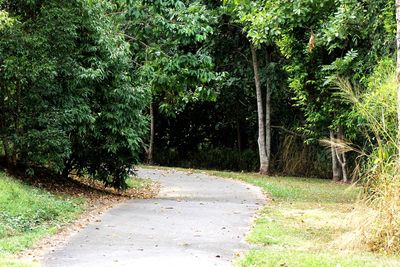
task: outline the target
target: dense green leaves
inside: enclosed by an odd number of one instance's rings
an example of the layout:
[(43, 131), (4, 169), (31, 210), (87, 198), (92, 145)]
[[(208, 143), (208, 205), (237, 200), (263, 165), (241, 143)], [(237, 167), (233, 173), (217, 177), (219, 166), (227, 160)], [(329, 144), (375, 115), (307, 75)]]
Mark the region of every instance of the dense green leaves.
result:
[(117, 187), (123, 187), (125, 178), (131, 165), (136, 163), (141, 144), (141, 139), (146, 131), (146, 118), (141, 114), (146, 102), (147, 94), (142, 88), (133, 86), (131, 56), (130, 51), (118, 24), (119, 18), (112, 16), (113, 6), (106, 1), (91, 1), (77, 0), (68, 2), (54, 0), (44, 3), (37, 1), (4, 2), (3, 6), (17, 21), (13, 26), (4, 30), (0, 42), (1, 80), (0, 105), (2, 116), (0, 133), (7, 156), (13, 164), (22, 163), (28, 167), (45, 166), (57, 171), (67, 173), (71, 171), (86, 172), (108, 184)]
[[(369, 88), (374, 67), (381, 58), (391, 57), (394, 49), (394, 2), (385, 0), (306, 0), (292, 1), (248, 0), (204, 1), (86, 0), (61, 1), (19, 0), (15, 1), (3, 0), (0, 4), (0, 113), (0, 130), (1, 144), (10, 164), (22, 164), (30, 170), (40, 166), (65, 174), (72, 171), (88, 174), (116, 187), (123, 187), (123, 181), (142, 148), (147, 126), (146, 114), (151, 100), (155, 108), (156, 128), (156, 145), (163, 151), (178, 151), (181, 156), (209, 150), (256, 150), (256, 111), (253, 73), (249, 48), (252, 42), (258, 49), (261, 85), (265, 100), (265, 89), (267, 84), (272, 91), (273, 161), (278, 165), (284, 162), (285, 151), (289, 151), (288, 136), (297, 138), (291, 144), (299, 144), (305, 140), (314, 142), (328, 136), (329, 131), (343, 127), (348, 138), (363, 143), (351, 104), (337, 96), (336, 80), (343, 76), (363, 92)], [(327, 155), (321, 148), (316, 155), (325, 161)]]
[(138, 77), (142, 85), (151, 89), (154, 101), (158, 104), (160, 111), (171, 115), (180, 110), (188, 103), (192, 101), (214, 99), (215, 94), (208, 85), (218, 80), (220, 76), (214, 70), (214, 65), (205, 41), (212, 35), (214, 30), (212, 26), (216, 19), (215, 15), (199, 1), (149, 1), (134, 0), (125, 5), (127, 22), (126, 31), (127, 39), (132, 42), (132, 49)]
[[(327, 135), (328, 128), (334, 129), (341, 125), (346, 124), (346, 115), (351, 108), (344, 103), (334, 98), (333, 81), (340, 77), (346, 77), (365, 86), (366, 77), (380, 58), (393, 53), (394, 47), (394, 2), (385, 0), (377, 1), (338, 0), (334, 1), (319, 0), (285, 1), (273, 1), (263, 0), (250, 3), (246, 1), (227, 1), (233, 12), (238, 22), (242, 24), (247, 35), (256, 44), (265, 44), (277, 47), (283, 57), (287, 59), (285, 69), (289, 76), (289, 86), (295, 94), (293, 98), (302, 109), (305, 115), (304, 132), (311, 137), (320, 138)], [(357, 129), (347, 129), (352, 134), (356, 133)]]

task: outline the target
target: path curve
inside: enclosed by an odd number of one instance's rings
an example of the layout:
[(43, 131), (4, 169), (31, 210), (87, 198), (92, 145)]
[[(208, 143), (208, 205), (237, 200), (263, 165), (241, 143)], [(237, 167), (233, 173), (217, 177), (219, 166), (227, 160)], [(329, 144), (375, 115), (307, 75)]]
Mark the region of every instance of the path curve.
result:
[(138, 173), (139, 177), (150, 178), (161, 183), (161, 191), (157, 198), (146, 200), (130, 200), (108, 211), (96, 221), (72, 237), (65, 246), (56, 250), (45, 256), (43, 266), (54, 267), (77, 266), (81, 267), (124, 266), (140, 267), (163, 266), (200, 266), (204, 267), (213, 266), (232, 266), (232, 261), (236, 253), (249, 249), (249, 245), (244, 241), (245, 236), (249, 230), (252, 219), (265, 200), (261, 190), (257, 187), (233, 180), (218, 178), (202, 174), (192, 173), (170, 170), (155, 170), (141, 169)]

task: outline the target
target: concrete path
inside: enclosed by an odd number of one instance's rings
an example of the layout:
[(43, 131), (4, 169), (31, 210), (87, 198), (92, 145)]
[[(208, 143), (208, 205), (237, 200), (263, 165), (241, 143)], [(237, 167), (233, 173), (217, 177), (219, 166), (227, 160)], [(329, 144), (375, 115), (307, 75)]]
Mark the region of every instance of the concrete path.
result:
[(46, 256), (42, 266), (55, 266), (66, 267), (77, 266), (81, 267), (90, 266), (98, 267), (127, 266), (134, 267), (169, 266), (173, 267), (184, 266), (232, 266), (232, 261), (236, 253), (248, 249), (249, 245), (245, 243), (244, 238), (250, 228), (251, 222), (257, 210), (264, 203), (264, 197), (260, 190), (256, 187), (232, 180), (213, 177), (201, 174), (195, 174), (173, 171), (173, 170), (139, 170), (139, 176), (153, 179), (160, 182), (162, 187), (159, 195), (156, 199), (144, 200), (130, 200), (108, 211), (98, 220), (71, 238), (65, 247), (59, 249)]

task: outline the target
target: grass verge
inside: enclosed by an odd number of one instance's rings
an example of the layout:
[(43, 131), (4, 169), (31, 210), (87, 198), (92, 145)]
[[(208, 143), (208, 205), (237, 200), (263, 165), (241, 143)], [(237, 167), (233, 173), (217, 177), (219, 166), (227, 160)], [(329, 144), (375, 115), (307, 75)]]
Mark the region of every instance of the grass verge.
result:
[(211, 171), (207, 173), (217, 176), (238, 179), (259, 186), (268, 194), (271, 199), (261, 212), (247, 238), (249, 242), (258, 245), (258, 249), (253, 249), (237, 261), (237, 266), (308, 266), (400, 266), (400, 259), (366, 252), (364, 248), (359, 246), (352, 240), (357, 227), (354, 223), (356, 220), (354, 210), (358, 204), (356, 200), (360, 192), (357, 187), (332, 182), (328, 180), (286, 177), (267, 177), (256, 174), (221, 172)]
[[(149, 198), (158, 193), (158, 186), (149, 180), (133, 177), (128, 180), (129, 189), (121, 192), (105, 188), (101, 185), (94, 182), (84, 180), (62, 179), (45, 175), (32, 178), (27, 177), (23, 182), (0, 171), (0, 267), (11, 266), (36, 266), (42, 254), (46, 252), (46, 247), (56, 245), (63, 241), (70, 233), (83, 227), (92, 220), (95, 216), (116, 204), (128, 198)], [(22, 257), (24, 261), (17, 259), (17, 255)], [(63, 226), (68, 225), (68, 230)]]
[(257, 267), (270, 266), (296, 267), (323, 266), (341, 267), (348, 266), (400, 266), (400, 258), (366, 252), (365, 248), (353, 241), (358, 224), (363, 222), (357, 221), (356, 212), (359, 209), (357, 199), (360, 190), (356, 187), (332, 182), (328, 180), (290, 177), (267, 177), (252, 173), (243, 173), (195, 170), (190, 169), (191, 172), (199, 172), (221, 177), (240, 180), (261, 187), (270, 199), (260, 213), (247, 237), (248, 241), (256, 246), (236, 261), (236, 266), (253, 266)]
[(77, 217), (83, 210), (85, 202), (83, 198), (70, 198), (57, 196), (40, 189), (26, 185), (21, 182), (14, 179), (0, 171), (0, 266), (26, 266), (12, 259), (12, 256), (32, 246), (43, 237), (55, 232), (60, 226), (69, 222)]

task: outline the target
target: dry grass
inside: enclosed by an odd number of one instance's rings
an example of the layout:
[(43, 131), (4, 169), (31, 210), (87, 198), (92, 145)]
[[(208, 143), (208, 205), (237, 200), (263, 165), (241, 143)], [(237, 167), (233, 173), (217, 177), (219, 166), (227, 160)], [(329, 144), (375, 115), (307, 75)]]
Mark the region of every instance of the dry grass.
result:
[(400, 183), (397, 175), (393, 175), (382, 173), (381, 172), (379, 177), (381, 180), (378, 187), (375, 187), (375, 193), (367, 198), (366, 202), (372, 210), (366, 222), (362, 228), (365, 239), (368, 245), (372, 251), (377, 251), (392, 254), (398, 254), (400, 251)]
[(363, 242), (363, 234), (360, 230), (359, 225), (363, 225), (370, 216), (371, 209), (362, 202), (356, 202), (362, 188), (345, 184), (332, 182), (328, 180), (292, 177), (267, 177), (252, 173), (243, 173), (194, 170), (190, 169), (185, 171), (196, 172), (203, 172), (207, 174), (244, 181), (260, 187), (268, 194), (270, 200), (266, 206), (261, 212), (247, 238), (249, 242), (254, 244), (254, 248), (237, 260), (237, 266), (302, 266), (306, 267), (317, 266), (400, 266), (400, 258), (382, 255), (378, 253), (371, 253)]
[(359, 217), (363, 218), (363, 222), (358, 222), (359, 228), (356, 240), (360, 239), (371, 251), (389, 254), (400, 254), (400, 174), (398, 158), (398, 141), (399, 136), (396, 103), (396, 84), (395, 65), (392, 60), (383, 60), (376, 68), (375, 72), (370, 78), (367, 90), (362, 91), (352, 85), (348, 80), (338, 79), (337, 86), (339, 90), (338, 94), (342, 99), (346, 99), (353, 107), (353, 115), (357, 121), (361, 121), (365, 139), (367, 143), (364, 147), (365, 152), (358, 152), (362, 157), (359, 163), (359, 176), (364, 189), (364, 195), (361, 201), (367, 211)]
[(313, 145), (304, 144), (304, 139), (298, 136), (291, 135), (284, 136), (281, 144), (277, 153), (277, 158), (274, 164), (279, 171), (281, 173), (285, 175), (293, 175), (310, 177), (311, 176), (316, 176), (320, 177), (328, 174), (329, 166), (325, 161), (327, 159), (320, 158), (321, 155), (319, 155), (320, 149)]

